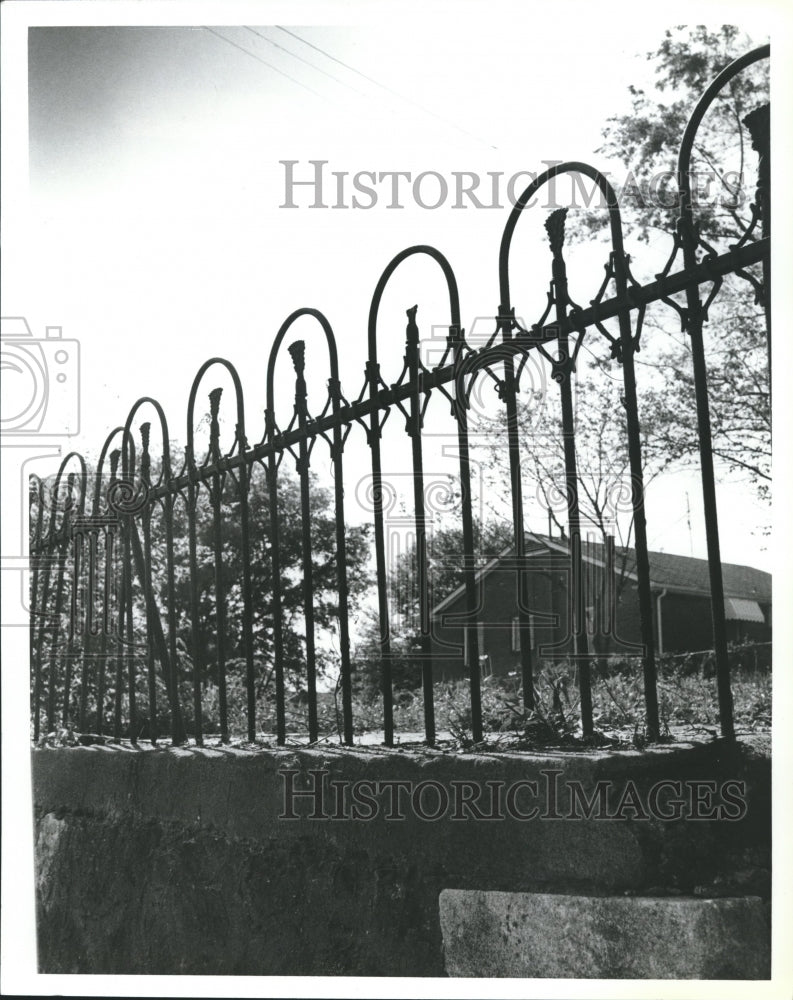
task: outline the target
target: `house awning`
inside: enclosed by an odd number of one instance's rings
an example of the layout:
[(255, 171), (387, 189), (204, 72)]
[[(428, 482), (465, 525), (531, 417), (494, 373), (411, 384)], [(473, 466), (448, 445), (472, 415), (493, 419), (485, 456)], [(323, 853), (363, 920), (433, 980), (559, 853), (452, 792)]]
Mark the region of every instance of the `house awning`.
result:
[(765, 618), (759, 605), (756, 601), (745, 599), (729, 598), (725, 598), (725, 616), (727, 620), (731, 620), (749, 622), (765, 623)]

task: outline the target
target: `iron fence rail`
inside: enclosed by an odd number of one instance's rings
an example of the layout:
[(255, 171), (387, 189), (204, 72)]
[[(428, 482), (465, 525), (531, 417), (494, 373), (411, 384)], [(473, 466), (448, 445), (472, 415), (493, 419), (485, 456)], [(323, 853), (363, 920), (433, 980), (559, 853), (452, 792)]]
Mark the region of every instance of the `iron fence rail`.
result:
[[(411, 448), (419, 630), (414, 658), (421, 674), (426, 742), (436, 741), (422, 429), (430, 394), (438, 390), (451, 405), (457, 440), (471, 715), (474, 742), (483, 738), (477, 628), (477, 594), (468, 415), (470, 394), (478, 376), (493, 378), (505, 407), (514, 552), (518, 565), (525, 554), (519, 417), (516, 398), (525, 364), (532, 352), (543, 357), (560, 389), (573, 601), (572, 654), (578, 666), (583, 734), (593, 733), (589, 651), (584, 609), (577, 457), (571, 393), (576, 360), (584, 335), (596, 330), (622, 368), (634, 524), (647, 733), (652, 740), (660, 735), (635, 362), (646, 305), (659, 301), (675, 309), (692, 342), (721, 726), (725, 738), (734, 735), (702, 326), (725, 275), (744, 276), (767, 301), (770, 278), (770, 194), (767, 145), (759, 129), (760, 185), (749, 227), (734, 246), (720, 255), (701, 238), (694, 221), (689, 162), (696, 132), (708, 106), (737, 73), (770, 54), (767, 45), (737, 60), (704, 92), (685, 133), (678, 164), (679, 218), (668, 263), (654, 281), (641, 285), (633, 278), (624, 248), (619, 198), (605, 176), (585, 162), (556, 164), (530, 184), (518, 199), (506, 223), (499, 256), (500, 303), (490, 341), (477, 350), (468, 342), (462, 325), (456, 276), (445, 256), (431, 246), (408, 247), (388, 264), (375, 288), (368, 319), (368, 351), (363, 388), (351, 402), (341, 390), (335, 334), (319, 310), (301, 308), (289, 316), (276, 335), (268, 360), (264, 438), (253, 445), (247, 441), (241, 380), (232, 363), (218, 356), (203, 363), (192, 383), (187, 410), (187, 443), (182, 467), (174, 470), (167, 417), (156, 399), (142, 396), (104, 442), (92, 480), (83, 456), (72, 452), (63, 460), (49, 494), (42, 482), (33, 483), (31, 613), (33, 738), (39, 739), (44, 708), (47, 730), (75, 722), (83, 730), (91, 716), (102, 733), (111, 707), (113, 736), (140, 731), (135, 634), (142, 631), (148, 738), (158, 740), (159, 700), (164, 689), (171, 740), (204, 739), (203, 692), (210, 672), (206, 653), (211, 640), (221, 740), (230, 739), (228, 700), (231, 614), (240, 628), (248, 741), (257, 738), (256, 689), (261, 675), (254, 625), (258, 612), (252, 578), (251, 495), (257, 469), (264, 475), (269, 511), (270, 612), (277, 741), (286, 740), (286, 643), (283, 590), (286, 570), (279, 532), (281, 473), (284, 457), (291, 454), (297, 473), (302, 528), (300, 558), (308, 740), (318, 739), (317, 649), (312, 549), (310, 464), (314, 447), (323, 439), (331, 454), (338, 639), (343, 741), (351, 744), (354, 731), (344, 495), (344, 450), (353, 426), (363, 427), (370, 450), (384, 742), (394, 745), (392, 653), (385, 539), (382, 429), (390, 412), (402, 411)], [(585, 310), (570, 299), (564, 251), (566, 209), (556, 210), (545, 220), (552, 258), (548, 303), (539, 321), (527, 329), (515, 318), (508, 265), (512, 238), (522, 212), (543, 185), (566, 172), (590, 177), (606, 198), (612, 246), (600, 291)], [(416, 305), (407, 310), (404, 367), (395, 384), (384, 383), (378, 360), (377, 327), (381, 300), (391, 277), (404, 260), (427, 256), (440, 268), (449, 297), (448, 334), (444, 358), (432, 369), (422, 363)], [(295, 376), (293, 414), (286, 428), (277, 426), (274, 404), (276, 362), (294, 323), (306, 316), (321, 326), (328, 352), (327, 396), (317, 417), (309, 412), (303, 340), (288, 344)], [(195, 414), (200, 388), (209, 370), (223, 368), (233, 385), (236, 425), (234, 442), (229, 452), (220, 450), (220, 388), (209, 392), (209, 447), (203, 459), (196, 457)], [(535, 705), (526, 573), (516, 572), (523, 700), (528, 711)], [(189, 655), (179, 648), (176, 504), (187, 520)], [(230, 528), (223, 512), (234, 503), (241, 573), (234, 602), (224, 566), (224, 545)], [(142, 423), (136, 443), (132, 426), (144, 406), (154, 410), (160, 443), (157, 463), (152, 454), (151, 423)], [(211, 552), (210, 615), (200, 581), (208, 547)], [(199, 505), (209, 503), (212, 537), (199, 540)], [(77, 635), (81, 591), (86, 609), (83, 632)], [(617, 337), (603, 325), (610, 317), (618, 319)], [(76, 716), (72, 700), (75, 668), (78, 672)], [(746, 269), (761, 263), (762, 281)], [(699, 296), (702, 285), (711, 285), (704, 304)], [(684, 292), (685, 308), (671, 297)], [(684, 267), (672, 270), (681, 252)]]

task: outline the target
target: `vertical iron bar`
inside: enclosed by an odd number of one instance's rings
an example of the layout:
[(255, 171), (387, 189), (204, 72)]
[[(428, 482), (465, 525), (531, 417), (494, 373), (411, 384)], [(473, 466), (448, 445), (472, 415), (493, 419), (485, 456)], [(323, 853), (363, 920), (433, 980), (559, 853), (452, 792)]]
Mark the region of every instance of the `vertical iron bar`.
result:
[(187, 496), (188, 537), (190, 577), (191, 642), (193, 665), (193, 698), (195, 737), (198, 746), (203, 746), (202, 707), (202, 677), (204, 670), (203, 639), (201, 624), (199, 592), (200, 583), (197, 552), (197, 515), (198, 495), (197, 474), (192, 449), (188, 445), (187, 458), (188, 477)]
[(337, 583), (339, 599), (339, 633), (341, 668), (343, 731), (344, 744), (353, 745), (352, 693), (350, 653), (348, 584), (347, 575), (346, 527), (344, 517), (343, 442), (342, 430), (338, 420), (341, 397), (341, 390), (338, 378), (333, 375), (329, 380), (328, 385), (333, 415), (335, 419), (332, 442), (332, 459), (334, 471), (336, 550)]
[(97, 534), (95, 526), (91, 525), (87, 533), (88, 545), (88, 562), (86, 606), (86, 617), (83, 632), (84, 638), (83, 643), (79, 706), (79, 732), (86, 732), (87, 696), (87, 673), (94, 621), (94, 603), (96, 586)]
[[(702, 328), (704, 319), (698, 286), (688, 284), (686, 291), (686, 306), (685, 325), (691, 340), (698, 427), (701, 472), (711, 595), (711, 607), (721, 730), (725, 739), (734, 740), (733, 708), (726, 634), (723, 581), (721, 561), (707, 381), (707, 373)], [(707, 110), (724, 86), (743, 69), (770, 54), (770, 47), (766, 45), (755, 49), (733, 61), (714, 79), (698, 102), (687, 124), (679, 150), (677, 169), (680, 214), (676, 224), (682, 244), (685, 271), (696, 268), (699, 237), (694, 223), (692, 189), (691, 156), (698, 128)], [(766, 168), (761, 161), (761, 172)]]
[[(140, 581), (143, 589), (146, 614), (146, 648), (148, 683), (149, 713), (149, 738), (155, 746), (158, 734), (157, 719), (156, 673), (153, 628), (153, 621), (156, 614), (152, 584), (152, 559), (151, 526), (152, 503), (146, 502), (142, 515), (143, 547), (142, 560), (139, 569)], [(149, 444), (150, 438), (150, 424), (146, 422), (141, 425), (142, 452), (140, 463), (141, 478), (145, 491), (151, 488)]]
[(562, 254), (566, 209), (558, 209), (549, 216), (546, 223), (552, 254), (553, 293), (558, 329), (558, 357), (553, 376), (560, 386), (563, 443), (570, 543), (572, 612), (571, 619), (573, 646), (579, 683), (583, 736), (591, 736), (593, 732), (592, 705), (589, 648), (584, 610), (584, 588), (581, 532), (574, 416), (572, 397), (572, 378), (575, 365), (570, 354), (569, 339), (566, 329), (567, 308), (569, 300), (565, 262)]
[(62, 626), (61, 619), (66, 557), (63, 540), (58, 539), (57, 577), (53, 619), (53, 625), (50, 641), (48, 669), (48, 691), (47, 728), (48, 732), (52, 732), (56, 724), (57, 668), (58, 637)]
[[(119, 544), (120, 558), (120, 567), (118, 575), (118, 597), (116, 617), (117, 621), (115, 628), (117, 653), (116, 661), (113, 724), (114, 740), (121, 740), (122, 728), (122, 707), (125, 615), (127, 595), (127, 546), (126, 537), (127, 533), (125, 520), (119, 513), (118, 519), (120, 538)], [(109, 499), (117, 485), (117, 470), (121, 453), (119, 449), (114, 449), (111, 453), (111, 482), (108, 494), (108, 509), (110, 506)]]
[(63, 728), (68, 728), (71, 702), (72, 665), (74, 653), (74, 638), (78, 609), (79, 582), (81, 571), (82, 535), (73, 531), (74, 474), (69, 474), (68, 481), (69, 506), (64, 516), (64, 556), (67, 550), (69, 539), (73, 541), (71, 575), (69, 624), (66, 650), (62, 724)]
[[(644, 499), (643, 470), (641, 452), (641, 439), (634, 360), (636, 347), (631, 332), (630, 316), (627, 310), (621, 309), (618, 316), (620, 335), (620, 357), (623, 371), (624, 403), (627, 424), (629, 463), (631, 475), (631, 493), (634, 528), (641, 637), (643, 649), (642, 662), (648, 739), (659, 740), (660, 732), (657, 680), (649, 556)], [(616, 292), (622, 298), (627, 294), (627, 262), (623, 252), (614, 252)]]
[(138, 733), (137, 726), (137, 709), (135, 655), (135, 641), (133, 611), (133, 587), (131, 537), (134, 527), (131, 513), (126, 518), (125, 528), (124, 563), (124, 585), (125, 605), (122, 612), (122, 617), (126, 616), (127, 654), (127, 670), (129, 722), (130, 737), (133, 742), (137, 742)]
[[(44, 623), (46, 619), (51, 581), (51, 540), (49, 536), (43, 542), (44, 494), (44, 483), (39, 481), (37, 493), (38, 497), (38, 514), (34, 538), (35, 550), (30, 623), (32, 659), (35, 669), (33, 702), (34, 718), (34, 742), (40, 738), (42, 676), (43, 662), (43, 643)], [(41, 585), (41, 597), (38, 596), (39, 586), (39, 563), (43, 556), (45, 561), (44, 570), (44, 579)], [(36, 635), (34, 648), (34, 630)]]
[(35, 500), (37, 510), (33, 535), (28, 537), (28, 550), (31, 568), (29, 598), (30, 606), (28, 622), (28, 637), (30, 662), (33, 673), (33, 688), (31, 702), (31, 712), (33, 719), (33, 740), (38, 740), (40, 727), (39, 704), (41, 680), (40, 673), (40, 664), (37, 654), (35, 638), (35, 623), (38, 598), (38, 573), (40, 554), (42, 503), (42, 485), (40, 479), (34, 474), (28, 478), (28, 502), (29, 524), (32, 523), (31, 511)]
[(583, 736), (591, 736), (593, 732), (592, 703), (589, 653), (584, 613), (580, 514), (578, 500), (578, 482), (574, 430), (574, 423), (568, 338), (562, 334), (559, 338), (559, 355), (566, 367), (560, 381), (566, 490), (567, 496), (569, 541), (570, 545), (572, 614), (570, 624), (572, 628), (573, 647), (579, 683)]
[[(721, 562), (717, 506), (707, 382), (707, 374), (702, 327), (703, 317), (698, 285), (686, 288), (687, 308), (687, 328), (691, 342), (699, 438), (699, 447), (711, 595), (711, 606), (721, 731), (725, 739), (734, 739), (733, 702), (730, 681), (730, 669), (726, 633), (723, 580)], [(696, 261), (696, 238), (690, 226), (683, 225), (685, 267), (693, 267)]]
[(173, 513), (175, 498), (174, 493), (169, 493), (163, 500), (163, 518), (165, 526), (166, 552), (166, 582), (168, 597), (168, 659), (170, 667), (165, 674), (169, 692), (171, 723), (171, 739), (174, 746), (183, 741), (185, 735), (182, 722), (179, 686), (179, 668), (176, 638), (177, 625), (176, 616), (176, 599), (173, 522)]
[(34, 553), (33, 560), (33, 571), (31, 585), (31, 605), (29, 631), (30, 635), (30, 653), (34, 676), (32, 705), (33, 713), (33, 736), (34, 742), (38, 740), (40, 735), (40, 704), (42, 680), (41, 673), (41, 649), (36, 639), (38, 631), (35, 627), (35, 617), (37, 613), (37, 601), (33, 596), (38, 587), (38, 563), (41, 558), (41, 551)]
[[(226, 679), (226, 610), (223, 573), (223, 542), (221, 525), (223, 478), (216, 470), (212, 475), (211, 499), (213, 514), (214, 575), (216, 607), (216, 631), (217, 675), (221, 737), (221, 741), (225, 743), (229, 742)], [(220, 459), (218, 412), (222, 389), (216, 388), (210, 392), (210, 453), (212, 462), (216, 466)]]
[[(530, 615), (528, 591), (528, 582), (525, 560), (525, 537), (517, 403), (517, 388), (513, 356), (509, 354), (503, 359), (503, 382), (502, 397), (506, 407), (513, 527), (513, 543), (515, 551), (516, 573), (516, 590), (524, 709), (531, 710), (535, 706), (532, 657), (530, 639)], [(512, 340), (513, 311), (502, 305), (499, 309), (498, 321), (504, 342)]]
[(307, 390), (304, 376), (305, 356), (305, 345), (303, 341), (295, 341), (288, 348), (296, 372), (295, 407), (298, 418), (298, 428), (300, 435), (298, 447), (298, 471), (300, 487), (301, 506), (303, 584), (303, 590), (306, 648), (309, 739), (313, 744), (318, 738), (316, 679), (314, 602), (311, 538), (309, 478), (309, 460), (307, 436)]
[(394, 746), (392, 665), (387, 584), (387, 570), (385, 553), (381, 448), (382, 425), (378, 403), (379, 381), (379, 365), (370, 357), (366, 366), (366, 376), (369, 383), (371, 404), (369, 440), (372, 468), (372, 496), (375, 536), (376, 574), (380, 636), (381, 680), (383, 701), (384, 743), (388, 748)]
[[(273, 643), (276, 686), (276, 733), (278, 745), (284, 745), (286, 737), (284, 660), (280, 551), (278, 507), (278, 464), (274, 449), (268, 457), (267, 475), (270, 523), (270, 543), (272, 578)], [(268, 407), (266, 417), (267, 433), (268, 441), (273, 442), (275, 435), (274, 415)]]
[(417, 305), (407, 310), (406, 346), (405, 359), (412, 391), (409, 400), (409, 419), (407, 428), (411, 441), (413, 472), (414, 514), (416, 537), (417, 578), (419, 602), (419, 644), (424, 706), (425, 733), (427, 744), (434, 747), (436, 740), (433, 682), (432, 670), (428, 570), (427, 557), (426, 518), (423, 469), (422, 426), (422, 401), (423, 379), (419, 369), (419, 331), (416, 322)]
[(82, 561), (80, 557), (82, 552), (82, 536), (75, 535), (72, 553), (72, 566), (71, 577), (69, 622), (66, 648), (62, 722), (62, 726), (67, 729), (69, 725), (69, 715), (71, 708), (71, 695), (76, 615), (78, 610), (77, 606), (76, 593), (79, 586), (79, 578)]
[[(478, 602), (477, 598), (474, 532), (473, 524), (467, 408), (463, 399), (455, 398), (454, 413), (457, 424), (463, 541), (463, 571), (466, 600), (467, 621), (463, 627), (467, 637), (466, 647), (469, 652), (469, 674), (472, 728), (472, 736), (475, 743), (481, 742), (483, 738), (481, 699), (481, 675), (479, 664), (478, 630), (475, 621)], [(457, 367), (461, 364), (464, 333), (459, 325), (452, 324), (449, 329), (448, 339), (452, 349), (452, 360)]]
[(103, 533), (104, 543), (104, 571), (101, 626), (97, 683), (97, 735), (103, 735), (104, 727), (104, 708), (106, 673), (106, 658), (112, 619), (112, 603), (114, 591), (114, 565), (115, 557), (113, 541), (115, 536), (112, 530), (105, 528)]
[[(134, 511), (124, 509), (122, 519), (124, 540), (123, 577), (124, 605), (121, 612), (122, 636), (124, 631), (124, 618), (126, 618), (127, 673), (130, 741), (137, 743), (139, 734), (137, 712), (135, 652), (136, 648), (133, 611), (134, 597), (133, 592), (132, 537), (138, 542), (134, 520)], [(125, 431), (122, 444), (122, 482), (127, 492), (131, 487), (135, 470), (134, 444), (130, 435)], [(120, 722), (120, 703), (117, 701), (117, 710)], [(119, 646), (123, 653), (124, 646), (123, 637)], [(141, 582), (143, 577), (139, 567), (138, 575)]]
[[(416, 254), (428, 255), (440, 266), (445, 278), (449, 294), (451, 324), (460, 326), (459, 298), (454, 273), (445, 257), (431, 246), (417, 245), (403, 250), (393, 258), (380, 277), (370, 304), (368, 328), (368, 355), (366, 367), (366, 379), (369, 387), (370, 423), (367, 437), (372, 456), (372, 475), (378, 598), (384, 717), (384, 741), (387, 746), (393, 746), (393, 704), (391, 646), (383, 517), (383, 491), (381, 453), (381, 438), (383, 422), (379, 416), (381, 408), (387, 409), (388, 403), (381, 407), (378, 394), (382, 383), (377, 357), (377, 315), (384, 290), (395, 270), (402, 262)], [(409, 381), (405, 388), (413, 391)]]
[(216, 606), (216, 629), (217, 675), (221, 737), (221, 741), (226, 744), (229, 740), (226, 678), (226, 611), (224, 590), (221, 517), (221, 477), (215, 473), (213, 477), (213, 493), (212, 497), (213, 517), (214, 579)]
[[(255, 742), (256, 734), (256, 717), (255, 680), (253, 650), (253, 614), (249, 512), (249, 491), (250, 487), (249, 468), (248, 464), (242, 464), (239, 469), (238, 491), (240, 504), (243, 611), (243, 639), (246, 667), (247, 723), (247, 737), (249, 742)], [(237, 432), (240, 454), (244, 454), (247, 447), (243, 424), (238, 424)]]

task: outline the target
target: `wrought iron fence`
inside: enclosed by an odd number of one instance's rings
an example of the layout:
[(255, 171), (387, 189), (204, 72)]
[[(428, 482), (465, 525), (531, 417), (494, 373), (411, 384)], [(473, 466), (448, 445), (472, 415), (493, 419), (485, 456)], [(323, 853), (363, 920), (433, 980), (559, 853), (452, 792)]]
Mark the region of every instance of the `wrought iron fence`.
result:
[[(220, 739), (228, 741), (228, 634), (233, 625), (241, 647), (248, 741), (257, 738), (256, 687), (268, 666), (275, 676), (275, 737), (286, 741), (286, 661), (283, 597), (286, 575), (279, 529), (282, 464), (287, 453), (295, 460), (302, 525), (300, 560), (309, 741), (319, 736), (311, 523), (311, 456), (322, 439), (329, 448), (333, 478), (334, 539), (343, 741), (352, 744), (354, 730), (344, 498), (344, 447), (354, 426), (362, 427), (370, 450), (384, 743), (394, 745), (392, 661), (384, 519), (383, 426), (390, 412), (402, 411), (411, 445), (419, 614), (418, 663), (421, 669), (426, 742), (436, 742), (422, 427), (431, 392), (446, 397), (456, 422), (472, 729), (475, 742), (483, 738), (477, 627), (477, 592), (468, 418), (471, 390), (480, 376), (493, 378), (506, 409), (514, 552), (518, 566), (526, 554), (517, 394), (525, 364), (533, 352), (542, 357), (560, 388), (573, 603), (572, 652), (577, 664), (583, 734), (593, 733), (588, 636), (583, 612), (581, 530), (572, 388), (577, 354), (588, 331), (603, 335), (622, 370), (625, 423), (630, 461), (647, 734), (652, 739), (660, 736), (639, 415), (634, 361), (646, 306), (659, 300), (676, 309), (692, 343), (720, 719), (723, 736), (734, 736), (703, 331), (708, 308), (728, 273), (751, 280), (766, 308), (770, 365), (770, 198), (767, 108), (757, 110), (748, 122), (759, 157), (759, 182), (750, 225), (729, 251), (718, 253), (700, 236), (695, 219), (691, 172), (692, 149), (703, 115), (734, 75), (770, 54), (766, 45), (733, 62), (702, 96), (686, 128), (678, 158), (679, 215), (669, 260), (655, 281), (642, 285), (634, 279), (624, 247), (619, 199), (605, 175), (584, 162), (553, 165), (527, 187), (508, 216), (499, 254), (500, 303), (493, 333), (478, 350), (466, 342), (455, 276), (445, 256), (431, 246), (410, 246), (391, 260), (376, 286), (369, 311), (368, 351), (363, 388), (351, 402), (341, 389), (335, 336), (328, 320), (314, 308), (292, 312), (277, 333), (268, 362), (264, 437), (255, 445), (248, 442), (240, 377), (231, 362), (216, 356), (200, 367), (189, 394), (185, 458), (178, 470), (173, 463), (167, 419), (158, 401), (144, 396), (105, 441), (94, 471), (77, 452), (64, 458), (53, 485), (31, 481), (31, 633), (33, 737), (60, 725), (137, 735), (145, 716), (147, 736), (155, 742), (163, 698), (172, 741), (204, 738), (202, 689), (210, 678), (217, 688)], [(515, 316), (509, 277), (510, 247), (522, 211), (552, 178), (572, 173), (590, 178), (606, 199), (612, 241), (604, 282), (588, 308), (580, 308), (569, 296), (564, 249), (565, 208), (554, 211), (545, 222), (553, 259), (548, 304), (537, 324), (525, 328)], [(448, 335), (444, 357), (431, 369), (422, 362), (416, 307), (408, 309), (403, 372), (394, 384), (385, 384), (378, 363), (378, 313), (386, 286), (399, 265), (413, 256), (429, 257), (440, 268), (449, 295)], [(295, 372), (294, 414), (286, 427), (277, 425), (274, 404), (275, 361), (294, 322), (311, 316), (324, 332), (328, 354), (327, 396), (317, 417), (309, 413), (302, 340), (288, 346)], [(272, 662), (263, 666), (253, 631), (262, 611), (253, 591), (250, 502), (262, 476), (269, 508), (271, 592), (266, 599), (272, 624)], [(198, 392), (208, 371), (223, 367), (233, 383), (237, 433), (230, 451), (220, 449), (220, 388), (209, 392), (209, 446), (202, 459), (196, 452), (195, 423)], [(239, 532), (240, 577), (231, 587), (222, 567), (229, 509)], [(532, 645), (520, 642), (522, 698), (527, 709), (534, 706)], [(150, 422), (140, 425), (140, 442), (133, 440), (133, 422), (143, 406), (154, 409), (160, 440), (159, 458), (152, 457)], [(517, 571), (519, 631), (528, 638), (530, 629), (527, 574)], [(145, 706), (139, 705), (137, 631), (143, 633)], [(186, 587), (189, 642), (178, 636), (177, 611)], [(197, 511), (203, 505), (211, 525), (210, 538), (199, 540)], [(207, 637), (205, 600), (209, 599), (214, 627)], [(612, 317), (618, 319), (618, 337), (603, 324)], [(761, 263), (762, 281), (746, 269)], [(685, 309), (671, 297), (685, 292)], [(704, 303), (699, 288), (711, 285)], [(200, 582), (211, 567), (211, 584)]]

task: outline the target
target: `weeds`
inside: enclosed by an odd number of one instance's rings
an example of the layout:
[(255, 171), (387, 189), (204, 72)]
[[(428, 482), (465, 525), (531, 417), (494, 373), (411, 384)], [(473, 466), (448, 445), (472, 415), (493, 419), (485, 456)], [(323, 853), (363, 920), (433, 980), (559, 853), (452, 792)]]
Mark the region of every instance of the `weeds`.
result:
[[(592, 690), (594, 734), (584, 738), (580, 723), (580, 701), (575, 667), (573, 663), (543, 662), (535, 670), (533, 708), (525, 708), (520, 679), (515, 675), (486, 677), (481, 686), (482, 720), (486, 738), (480, 746), (519, 749), (550, 747), (577, 749), (595, 746), (630, 746), (641, 748), (647, 744), (642, 670), (639, 660), (610, 663), (608, 672), (592, 669)], [(685, 662), (661, 661), (658, 678), (659, 710), (664, 738), (684, 726), (718, 731), (719, 719), (715, 678), (705, 676)], [(468, 751), (477, 748), (473, 734), (468, 681), (436, 682), (434, 689), (436, 731), (455, 748)], [(771, 678), (769, 669), (749, 669), (738, 667), (732, 677), (735, 722), (738, 730), (763, 731), (771, 726)], [(395, 732), (404, 740), (422, 741), (425, 721), (421, 690), (394, 691), (393, 714)], [(236, 741), (247, 739), (247, 697), (242, 671), (231, 671), (227, 678), (227, 720), (230, 737)], [(334, 689), (318, 693), (317, 714), (320, 737), (341, 742), (343, 731), (339, 684)], [(382, 732), (383, 709), (381, 697), (366, 697), (359, 691), (353, 695), (352, 715), (355, 737)], [(274, 686), (271, 678), (256, 686), (256, 729), (258, 736), (269, 737), (277, 731)], [(285, 707), (286, 733), (303, 738), (308, 728), (308, 705), (305, 691), (290, 692)], [(209, 681), (202, 688), (202, 732), (209, 737), (220, 735), (220, 700), (217, 685)], [(134, 739), (147, 739), (149, 719), (143, 718), (147, 704), (144, 675), (139, 676), (137, 733), (126, 728), (123, 735)], [(195, 734), (192, 682), (182, 681), (179, 696), (186, 735)], [(158, 734), (165, 739), (169, 732), (168, 701), (163, 682), (158, 678)], [(70, 727), (42, 736), (44, 745), (72, 745), (83, 740)], [(103, 732), (112, 732), (112, 693), (108, 691)], [(95, 706), (87, 718), (88, 733), (97, 732)], [(127, 718), (128, 704), (124, 696), (121, 715)]]

